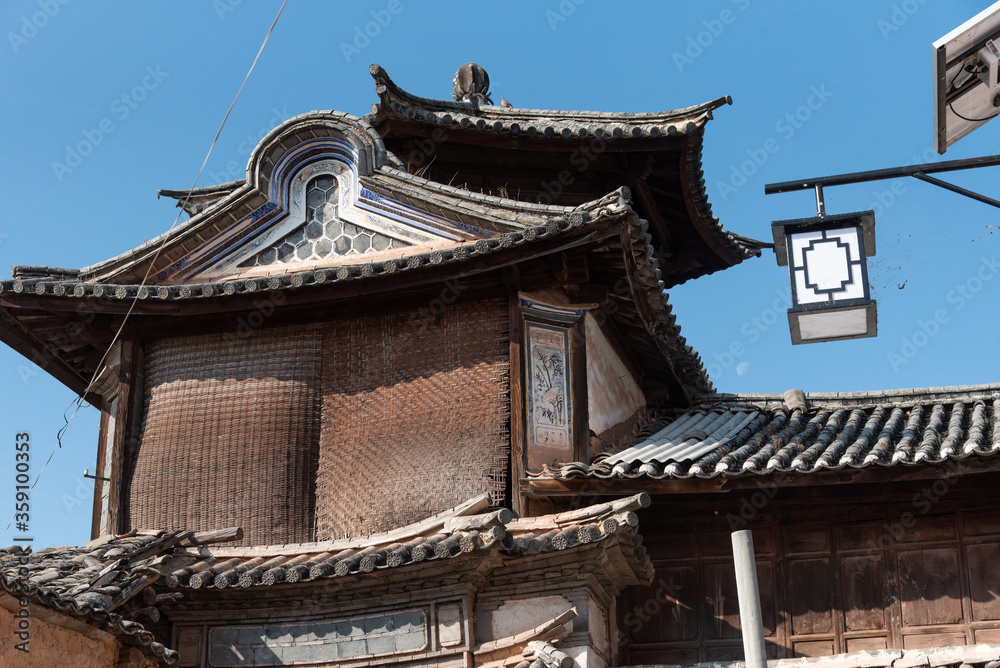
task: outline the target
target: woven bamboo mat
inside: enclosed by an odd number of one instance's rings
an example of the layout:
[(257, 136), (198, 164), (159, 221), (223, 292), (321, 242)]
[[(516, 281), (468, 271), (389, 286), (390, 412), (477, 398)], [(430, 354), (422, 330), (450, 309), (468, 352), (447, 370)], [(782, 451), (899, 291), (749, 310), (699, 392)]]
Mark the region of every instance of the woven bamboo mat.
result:
[(388, 530), (423, 519), (488, 490), (495, 505), (504, 501), (509, 453), (508, 412), (509, 378), (507, 304), (501, 299), (447, 306), (438, 324), (414, 310), (335, 321), (323, 325), (323, 414), (317, 482), (317, 539), (324, 540)]
[(149, 343), (146, 350), (145, 418), (128, 500), (132, 527), (205, 530), (228, 526), (244, 527), (243, 545), (278, 544), (313, 540), (315, 529), (315, 478), (320, 408), (319, 384), (321, 333), (319, 325), (261, 329), (236, 343), (219, 335), (185, 337)]

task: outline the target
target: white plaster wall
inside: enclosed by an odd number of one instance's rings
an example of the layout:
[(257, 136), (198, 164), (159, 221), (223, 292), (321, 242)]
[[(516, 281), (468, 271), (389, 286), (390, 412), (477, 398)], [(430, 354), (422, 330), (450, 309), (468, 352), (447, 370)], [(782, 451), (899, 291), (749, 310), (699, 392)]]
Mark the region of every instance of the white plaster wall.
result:
[(585, 317), (587, 360), (588, 406), (590, 428), (595, 434), (600, 434), (609, 429), (620, 424), (647, 405), (641, 389), (604, 334), (592, 315), (588, 313)]
[(559, 648), (569, 656), (574, 659), (577, 668), (605, 668), (609, 664), (591, 646), (577, 646), (573, 647)]
[[(562, 596), (554, 595), (513, 600), (507, 601), (491, 614), (491, 633), (494, 640), (500, 639), (530, 630), (558, 616), (573, 606), (571, 602)], [(572, 631), (572, 621), (566, 624), (567, 630)]]
[(588, 597), (588, 610), (589, 632), (591, 636), (591, 643), (598, 651), (606, 656), (610, 656), (610, 649), (608, 641), (608, 631), (607, 620), (603, 611), (594, 599)]

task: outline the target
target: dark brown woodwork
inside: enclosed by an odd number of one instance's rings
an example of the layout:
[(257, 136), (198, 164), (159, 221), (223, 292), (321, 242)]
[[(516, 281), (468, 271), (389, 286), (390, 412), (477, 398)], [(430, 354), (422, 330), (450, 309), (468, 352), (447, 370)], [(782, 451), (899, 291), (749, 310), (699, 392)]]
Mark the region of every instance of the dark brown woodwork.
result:
[(130, 483), (142, 436), (142, 419), (145, 395), (145, 351), (142, 342), (129, 330), (132, 347), (133, 362), (130, 366), (129, 385), (128, 393), (131, 407), (127, 422), (128, 431), (123, 433), (126, 437), (119, 460), (121, 473), (119, 477), (120, 485), (117, 495), (117, 506), (120, 528), (132, 527), (129, 505), (123, 501), (129, 495), (127, 487)]
[(586, 336), (584, 315), (570, 328), (570, 349), (571, 383), (570, 394), (573, 406), (572, 424), (573, 434), (573, 461), (589, 462), (589, 448), (590, 444), (589, 427)]
[(108, 505), (109, 513), (108, 531), (112, 533), (121, 533), (126, 525), (122, 520), (122, 491), (126, 476), (124, 475), (136, 428), (134, 422), (141, 419), (140, 401), (137, 396), (142, 394), (142, 388), (137, 386), (137, 380), (141, 374), (142, 358), (141, 344), (135, 340), (121, 342), (121, 365), (119, 373), (118, 398), (115, 420), (115, 431), (113, 435), (112, 463), (110, 477), (112, 481)]
[(107, 440), (108, 418), (108, 413), (102, 409), (100, 417), (98, 443), (95, 471), (97, 477), (94, 481), (94, 492), (91, 527), (91, 541), (100, 535), (101, 507), (101, 500), (104, 486), (110, 483), (101, 480)]
[(626, 636), (619, 661), (622, 665), (686, 663), (740, 658), (742, 650), (735, 607), (736, 595), (729, 534), (736, 529), (753, 529), (768, 655), (772, 658), (815, 656), (892, 648), (911, 649), (992, 642), (1000, 636), (1000, 576), (995, 565), (1000, 561), (1000, 522), (993, 510), (1000, 501), (1000, 473), (984, 474), (842, 488), (763, 488), (722, 495), (656, 497), (651, 507), (639, 513), (644, 543), (656, 567), (657, 579), (650, 588), (632, 588), (619, 599), (619, 627)]
[(86, 388), (88, 379), (84, 379), (83, 374), (69, 365), (60, 358), (56, 351), (37, 339), (21, 327), (11, 324), (15, 319), (10, 309), (0, 307), (0, 338), (14, 350), (77, 393), (83, 392)]
[(527, 465), (527, 435), (525, 382), (524, 322), (518, 296), (520, 285), (520, 277), (516, 267), (512, 267), (509, 274), (510, 292), (508, 296), (508, 305), (510, 336), (509, 358), (510, 378), (509, 382), (510, 406), (511, 475), (510, 480), (512, 509), (521, 517), (527, 514), (526, 499), (517, 487), (517, 481), (526, 475)]
[(631, 182), (642, 208), (642, 214), (648, 221), (660, 239), (660, 247), (674, 254), (677, 250), (674, 246), (673, 240), (668, 224), (656, 204), (654, 195), (644, 175), (644, 176)]

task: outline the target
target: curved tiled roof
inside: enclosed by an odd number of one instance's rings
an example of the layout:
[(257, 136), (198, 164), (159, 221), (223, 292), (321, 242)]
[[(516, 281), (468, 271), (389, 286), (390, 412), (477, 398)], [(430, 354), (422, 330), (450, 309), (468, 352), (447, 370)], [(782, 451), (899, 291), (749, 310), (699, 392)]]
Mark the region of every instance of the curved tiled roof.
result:
[(673, 365), (679, 376), (683, 374), (694, 389), (699, 393), (711, 392), (713, 386), (700, 356), (681, 334), (681, 329), (677, 322), (668, 299), (667, 290), (646, 223), (641, 220), (639, 225), (629, 227), (628, 231), (632, 244), (632, 252), (636, 258), (636, 271), (639, 282), (638, 288), (642, 289), (653, 316), (653, 322), (647, 323), (650, 334), (654, 335), (665, 349), (664, 356)]
[(761, 249), (772, 245), (730, 232), (712, 215), (701, 167), (702, 142), (705, 124), (712, 118), (712, 111), (733, 101), (729, 96), (681, 109), (657, 112), (634, 113), (527, 109), (488, 105), (475, 96), (469, 101), (434, 100), (413, 95), (396, 85), (381, 66), (373, 64), (370, 68), (380, 100), (363, 119), (377, 129), (392, 118), (438, 127), (451, 128), (518, 137), (575, 140), (636, 140), (673, 137), (684, 138), (688, 147), (684, 154), (687, 178), (686, 189), (695, 209), (691, 217), (709, 244), (730, 255), (730, 265), (761, 254)]
[(77, 619), (116, 636), (122, 642), (136, 647), (149, 657), (167, 664), (177, 663), (178, 654), (161, 643), (141, 623), (126, 618), (123, 591), (136, 592), (136, 587), (142, 587), (144, 577), (149, 583), (156, 579), (157, 569), (163, 562), (162, 552), (178, 543), (187, 532), (148, 532), (115, 539), (103, 538), (80, 547), (54, 547), (35, 551), (17, 546), (0, 549), (0, 590), (17, 595), (26, 595), (35, 603)]
[(0, 549), (0, 591), (29, 596), (35, 603), (64, 613), (118, 637), (122, 642), (139, 647), (146, 655), (168, 664), (175, 664), (179, 655), (156, 640), (140, 623), (125, 618), (150, 611), (132, 597), (152, 583), (181, 591), (148, 597), (146, 605), (156, 607), (160, 601), (183, 597), (183, 590), (219, 589), (326, 581), (456, 558), (475, 552), (497, 554), (502, 562), (618, 539), (630, 547), (623, 555), (633, 574), (622, 579), (640, 583), (652, 578), (652, 566), (637, 532), (637, 510), (650, 506), (650, 496), (642, 494), (554, 515), (516, 519), (507, 508), (483, 513), (490, 496), (484, 495), (407, 527), (364, 537), (289, 545), (248, 547), (204, 547), (205, 542), (229, 540), (243, 536), (238, 530), (198, 533), (187, 531), (144, 530), (117, 537), (107, 535), (80, 547), (52, 547), (35, 552), (16, 546)]
[(214, 282), (159, 285), (114, 284), (54, 278), (17, 278), (0, 281), (0, 293), (28, 297), (89, 299), (96, 298), (119, 300), (126, 304), (132, 300), (150, 302), (199, 300), (315, 288), (334, 284), (368, 279), (466, 261), (617, 221), (624, 221), (631, 247), (624, 250), (635, 257), (637, 285), (636, 299), (646, 299), (652, 318), (647, 327), (682, 382), (698, 392), (709, 392), (712, 386), (700, 357), (682, 336), (666, 294), (666, 288), (645, 222), (636, 216), (628, 201), (630, 194), (626, 187), (540, 225), (533, 225), (485, 239), (430, 251), (416, 249), (412, 254), (375, 262), (361, 257), (356, 263), (324, 268)]
[(6, 292), (81, 298), (92, 297), (113, 297), (119, 299), (152, 299), (181, 300), (228, 296), (272, 290), (292, 289), (399, 273), (429, 266), (461, 261), (496, 252), (577, 229), (604, 218), (625, 214), (625, 207), (616, 205), (605, 198), (594, 211), (580, 210), (560, 218), (552, 219), (545, 224), (505, 233), (496, 237), (429, 252), (420, 252), (379, 262), (361, 261), (332, 268), (316, 269), (246, 279), (174, 285), (148, 285), (101, 283), (40, 278), (11, 279), (0, 281), (0, 293)]
[[(291, 545), (237, 548), (211, 548), (173, 552), (176, 557), (194, 556), (196, 561), (176, 570), (164, 569), (164, 581), (169, 587), (190, 589), (269, 586), (278, 584), (330, 580), (458, 557), (472, 552), (495, 549), (506, 557), (529, 556), (602, 541), (624, 532), (634, 532), (639, 522), (634, 511), (650, 504), (648, 495), (639, 495), (609, 503), (559, 515), (513, 520), (510, 511), (502, 510), (482, 515), (464, 516), (405, 538), (392, 533), (383, 537), (376, 534), (364, 539), (349, 539)], [(636, 544), (635, 557), (641, 571), (652, 568), (641, 544)]]
[(376, 92), (380, 100), (364, 118), (374, 126), (388, 117), (399, 117), (431, 124), (534, 137), (538, 136), (552, 138), (594, 138), (598, 139), (655, 137), (681, 135), (696, 131), (710, 116), (710, 112), (733, 101), (728, 95), (702, 104), (676, 110), (638, 113), (526, 109), (480, 104), (475, 101), (459, 101), (437, 100), (420, 97), (407, 92), (393, 82), (381, 65), (373, 64), (369, 70), (376, 83)]
[(598, 456), (592, 464), (570, 463), (548, 466), (531, 477), (565, 480), (580, 478), (704, 479), (779, 473), (810, 473), (827, 470), (936, 464), (976, 457), (991, 457), (1000, 453), (1000, 384), (883, 392), (804, 395), (807, 405), (784, 401), (783, 395), (715, 395), (696, 408), (649, 424), (634, 444), (615, 453)]
[(47, 294), (63, 297), (113, 297), (119, 299), (154, 299), (181, 300), (229, 296), (269, 290), (295, 289), (304, 287), (387, 275), (454, 261), (461, 261), (512, 247), (582, 226), (590, 218), (580, 215), (517, 232), (506, 233), (495, 239), (480, 239), (474, 243), (430, 252), (421, 252), (406, 257), (378, 262), (360, 262), (327, 268), (245, 279), (177, 285), (150, 285), (97, 283), (40, 279), (11, 279), (0, 282), (0, 292)]

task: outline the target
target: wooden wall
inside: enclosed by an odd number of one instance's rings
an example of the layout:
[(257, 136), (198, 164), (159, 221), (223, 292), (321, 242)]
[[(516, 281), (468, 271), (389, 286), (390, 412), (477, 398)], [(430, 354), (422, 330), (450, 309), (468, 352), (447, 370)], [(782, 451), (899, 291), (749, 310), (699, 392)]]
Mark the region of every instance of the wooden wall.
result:
[(640, 529), (658, 572), (653, 587), (631, 589), (618, 600), (618, 623), (622, 638), (620, 664), (685, 663), (743, 658), (729, 533), (744, 528), (753, 529), (768, 655), (773, 658), (815, 656), (885, 648), (906, 649), (1000, 642), (1000, 515), (995, 509), (1000, 499), (997, 473), (914, 483), (785, 490), (770, 488), (731, 494), (659, 497), (640, 516)]

